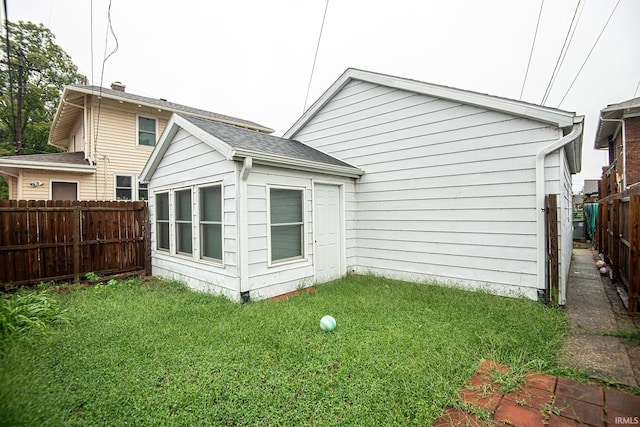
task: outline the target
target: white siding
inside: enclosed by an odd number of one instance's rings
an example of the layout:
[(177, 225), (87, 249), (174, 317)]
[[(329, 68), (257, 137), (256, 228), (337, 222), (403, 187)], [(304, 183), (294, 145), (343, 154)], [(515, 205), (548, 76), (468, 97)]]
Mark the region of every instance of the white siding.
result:
[[(194, 253), (192, 257), (175, 254), (174, 229), (170, 227), (170, 238), (171, 252), (156, 250), (155, 226), (151, 230), (152, 258), (152, 268), (155, 275), (181, 280), (192, 288), (203, 291), (223, 294), (234, 300), (240, 300), (237, 242), (236, 163), (226, 159), (206, 144), (184, 130), (180, 130), (175, 136), (162, 159), (149, 183), (150, 193), (149, 207), (152, 225), (155, 225), (155, 200), (151, 194), (187, 188), (192, 188), (192, 211), (193, 219)], [(198, 201), (197, 186), (222, 182), (223, 190), (223, 267), (215, 263), (201, 260), (199, 254)], [(173, 198), (170, 194), (170, 225), (174, 217)]]
[[(351, 179), (263, 166), (255, 164), (247, 180), (247, 215), (249, 240), (248, 249), (249, 292), (252, 300), (265, 298), (281, 294), (312, 285), (314, 281), (313, 252), (313, 197), (312, 190), (314, 181), (335, 183), (342, 185), (344, 189), (347, 230), (353, 229), (354, 211), (354, 185)], [(278, 264), (270, 265), (268, 257), (268, 238), (267, 197), (268, 185), (304, 188), (305, 200), (305, 255), (304, 259)], [(355, 265), (355, 234), (347, 231), (345, 241), (347, 271)]]
[[(364, 82), (353, 81), (346, 86), (293, 137), (364, 170), (365, 174), (356, 184), (354, 229), (356, 270), (413, 280), (433, 280), (477, 287), (485, 287), (502, 294), (520, 293), (535, 299), (537, 287), (536, 250), (535, 155), (542, 147), (562, 136), (556, 127), (502, 113)], [(556, 153), (547, 157), (545, 165), (546, 191), (559, 194), (561, 187), (560, 156)]]
[(560, 209), (558, 213), (559, 217), (559, 222), (558, 227), (560, 235), (559, 245), (560, 251), (559, 256), (560, 288), (559, 303), (564, 306), (566, 302), (566, 290), (568, 281), (573, 245), (573, 205), (572, 200), (573, 196), (572, 187), (572, 178), (566, 154), (563, 149), (560, 154), (562, 158), (561, 169), (562, 173), (561, 190), (559, 198)]

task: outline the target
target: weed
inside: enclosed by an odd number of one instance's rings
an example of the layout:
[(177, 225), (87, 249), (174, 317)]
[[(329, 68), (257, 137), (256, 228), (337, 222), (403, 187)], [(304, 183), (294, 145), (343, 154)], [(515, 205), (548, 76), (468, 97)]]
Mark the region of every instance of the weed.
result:
[(0, 340), (4, 340), (11, 335), (34, 329), (43, 329), (48, 325), (54, 323), (63, 323), (69, 320), (68, 312), (60, 307), (57, 301), (53, 298), (45, 291), (37, 291), (24, 290), (14, 294), (5, 294), (0, 297)]

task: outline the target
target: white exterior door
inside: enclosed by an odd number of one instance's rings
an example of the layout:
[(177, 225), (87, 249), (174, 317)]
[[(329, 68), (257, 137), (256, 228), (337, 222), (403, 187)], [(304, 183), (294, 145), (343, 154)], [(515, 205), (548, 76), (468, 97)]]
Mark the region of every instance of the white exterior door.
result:
[(342, 223), (341, 196), (340, 185), (314, 184), (314, 215), (315, 259), (315, 281), (320, 283), (338, 278), (343, 275)]

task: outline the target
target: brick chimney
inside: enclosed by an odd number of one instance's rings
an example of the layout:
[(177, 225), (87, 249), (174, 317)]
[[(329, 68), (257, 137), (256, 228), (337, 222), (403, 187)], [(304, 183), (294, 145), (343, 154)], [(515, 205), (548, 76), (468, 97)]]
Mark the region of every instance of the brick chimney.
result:
[(111, 84), (111, 89), (117, 91), (125, 92), (125, 90), (126, 86), (122, 83), (118, 81), (116, 81)]

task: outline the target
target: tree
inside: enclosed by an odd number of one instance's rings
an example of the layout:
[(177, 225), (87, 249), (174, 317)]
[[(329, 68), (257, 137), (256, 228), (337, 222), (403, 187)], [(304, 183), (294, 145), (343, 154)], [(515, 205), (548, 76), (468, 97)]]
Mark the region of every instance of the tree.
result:
[[(8, 22), (10, 46), (10, 62), (8, 62), (6, 38), (0, 42), (0, 50), (3, 54), (0, 67), (0, 149), (9, 149), (17, 154), (29, 154), (60, 151), (55, 147), (47, 144), (50, 126), (57, 108), (60, 96), (65, 85), (81, 83), (83, 80), (71, 58), (55, 41), (55, 36), (44, 25), (19, 21), (15, 23)], [(22, 77), (23, 97), (22, 120), (22, 153), (17, 152), (16, 137), (16, 121), (18, 106), (17, 100), (20, 75)]]

